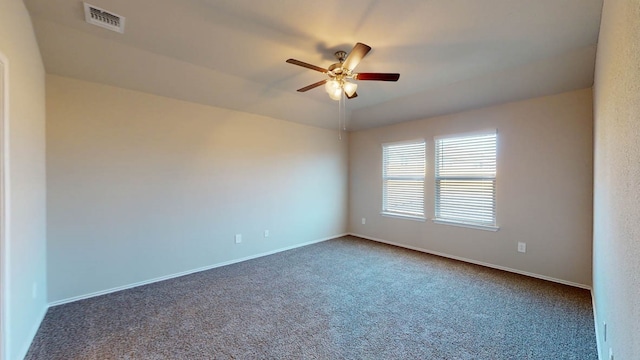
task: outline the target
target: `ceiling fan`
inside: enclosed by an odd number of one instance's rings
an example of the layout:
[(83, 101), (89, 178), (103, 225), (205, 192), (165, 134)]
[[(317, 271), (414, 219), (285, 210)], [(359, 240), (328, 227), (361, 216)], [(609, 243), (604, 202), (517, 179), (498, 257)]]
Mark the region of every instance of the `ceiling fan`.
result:
[(356, 92), (357, 84), (346, 80), (386, 81), (398, 81), (400, 74), (396, 73), (355, 73), (353, 71), (360, 62), (368, 53), (372, 49), (368, 45), (361, 43), (357, 43), (348, 55), (345, 51), (338, 51), (334, 53), (339, 62), (330, 65), (327, 69), (313, 65), (294, 59), (289, 59), (285, 62), (300, 66), (326, 74), (328, 78), (296, 90), (299, 92), (305, 92), (325, 84), (325, 89), (329, 95), (334, 100), (339, 100), (344, 93), (349, 100), (358, 96)]

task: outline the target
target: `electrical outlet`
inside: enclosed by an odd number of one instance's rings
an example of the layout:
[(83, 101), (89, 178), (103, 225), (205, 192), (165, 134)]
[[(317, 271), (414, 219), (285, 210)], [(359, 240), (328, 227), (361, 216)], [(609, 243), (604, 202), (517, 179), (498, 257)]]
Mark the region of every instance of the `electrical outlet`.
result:
[(525, 253), (526, 251), (526, 243), (522, 242), (518, 242), (517, 249), (518, 252)]
[(242, 242), (242, 235), (240, 234), (236, 234), (235, 237), (235, 243), (238, 244)]
[(265, 238), (269, 237), (270, 233), (269, 235), (269, 230), (264, 230), (264, 236)]
[(361, 221), (361, 222), (363, 225), (366, 224), (366, 218), (363, 217)]

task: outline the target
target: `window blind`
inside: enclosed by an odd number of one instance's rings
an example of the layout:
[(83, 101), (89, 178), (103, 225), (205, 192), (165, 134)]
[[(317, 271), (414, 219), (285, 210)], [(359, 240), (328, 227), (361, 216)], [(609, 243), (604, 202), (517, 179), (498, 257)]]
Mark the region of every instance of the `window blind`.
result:
[(383, 213), (402, 216), (415, 217), (424, 217), (424, 189), (425, 167), (425, 144), (424, 140), (410, 142), (383, 144), (383, 204), (382, 209)]
[(496, 189), (496, 150), (497, 134), (493, 132), (488, 134), (440, 138), (436, 138), (435, 183), (436, 187), (435, 216), (436, 220), (483, 226), (496, 227), (495, 199)]

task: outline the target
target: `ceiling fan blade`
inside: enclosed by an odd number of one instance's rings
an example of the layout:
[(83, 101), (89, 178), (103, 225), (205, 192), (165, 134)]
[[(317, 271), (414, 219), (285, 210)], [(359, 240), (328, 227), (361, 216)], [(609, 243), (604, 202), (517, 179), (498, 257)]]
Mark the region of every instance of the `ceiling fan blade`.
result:
[(325, 73), (329, 72), (327, 71), (329, 70), (310, 64), (294, 59), (289, 59), (285, 62), (292, 64), (300, 66), (320, 72)]
[(326, 79), (315, 83), (299, 89), (296, 91), (301, 92), (305, 92), (312, 89), (320, 86), (325, 84), (327, 80), (328, 79)]
[(400, 74), (396, 73), (357, 73), (359, 74), (354, 74), (353, 78), (356, 80), (363, 80), (384, 81), (398, 81)]
[(351, 51), (345, 60), (342, 67), (351, 71), (352, 71), (367, 54), (372, 48), (362, 43), (357, 43)]
[(349, 96), (349, 95), (345, 93), (345, 94), (348, 99), (352, 99), (358, 96), (357, 92), (353, 92), (355, 93), (351, 96)]

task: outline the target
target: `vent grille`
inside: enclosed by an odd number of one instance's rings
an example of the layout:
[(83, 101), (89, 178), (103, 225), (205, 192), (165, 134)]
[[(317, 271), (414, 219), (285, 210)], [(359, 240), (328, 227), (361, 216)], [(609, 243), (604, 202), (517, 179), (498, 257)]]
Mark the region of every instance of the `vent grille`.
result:
[(121, 33), (124, 33), (125, 18), (113, 13), (92, 5), (84, 3), (85, 15), (85, 19), (88, 23)]

